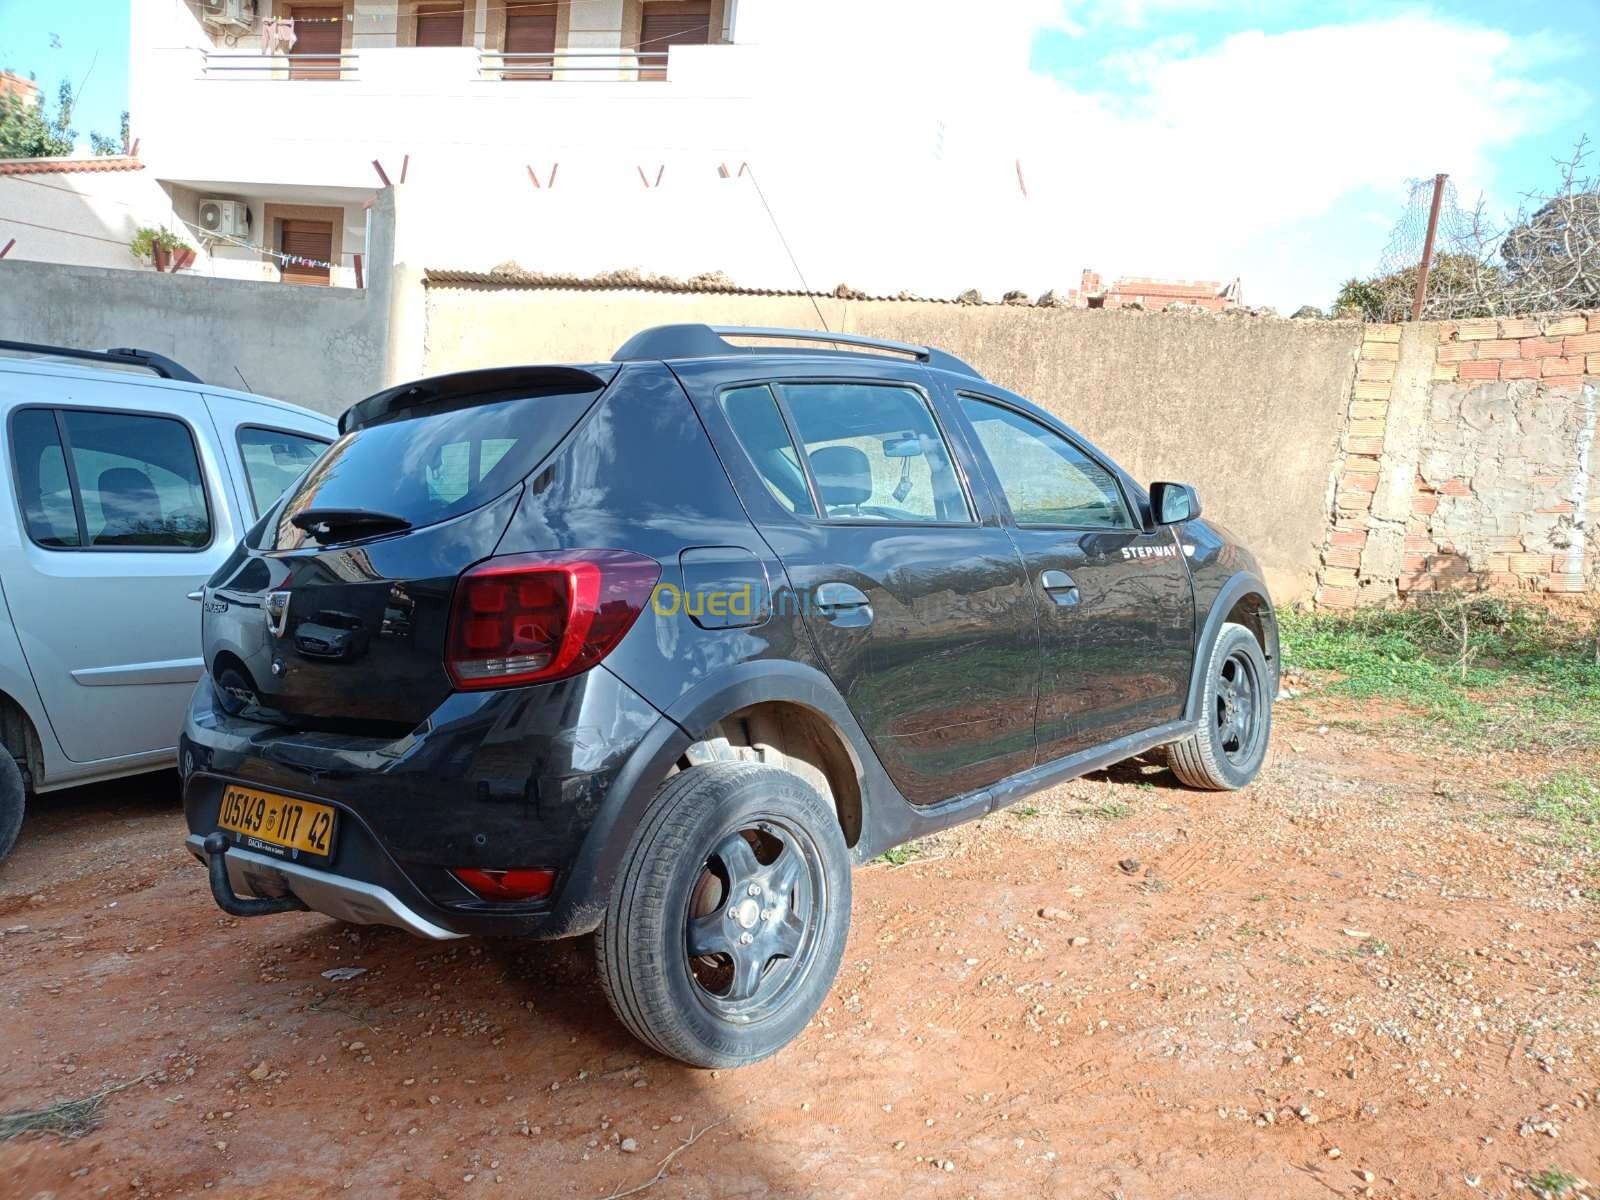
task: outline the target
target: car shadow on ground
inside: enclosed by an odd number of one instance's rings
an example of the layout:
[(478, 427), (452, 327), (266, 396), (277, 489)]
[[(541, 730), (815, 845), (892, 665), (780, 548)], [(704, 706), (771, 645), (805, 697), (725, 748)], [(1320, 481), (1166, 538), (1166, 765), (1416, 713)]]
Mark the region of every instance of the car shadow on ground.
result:
[(1168, 766), (1163, 752), (1160, 750), (1122, 761), (1101, 770), (1083, 775), (1084, 780), (1175, 790), (1187, 790)]

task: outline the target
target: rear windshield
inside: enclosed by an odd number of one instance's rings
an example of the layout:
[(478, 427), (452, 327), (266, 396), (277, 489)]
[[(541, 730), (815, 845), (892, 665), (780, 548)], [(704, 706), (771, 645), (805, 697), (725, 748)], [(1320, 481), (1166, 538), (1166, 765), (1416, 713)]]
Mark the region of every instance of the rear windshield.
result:
[(343, 436), (316, 461), (280, 511), (273, 530), (266, 531), (267, 549), (294, 549), (309, 536), (290, 522), (292, 516), (310, 509), (356, 509), (396, 516), (416, 527), (439, 522), (471, 510), (506, 492), (535, 468), (573, 426), (599, 392), (592, 391), (456, 401), (441, 407), (414, 409)]

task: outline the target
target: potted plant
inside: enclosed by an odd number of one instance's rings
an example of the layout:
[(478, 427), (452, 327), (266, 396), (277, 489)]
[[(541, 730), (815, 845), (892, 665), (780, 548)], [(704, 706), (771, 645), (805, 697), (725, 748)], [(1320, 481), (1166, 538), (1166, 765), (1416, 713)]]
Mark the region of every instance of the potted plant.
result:
[(139, 227), (130, 242), (130, 253), (138, 260), (144, 262), (153, 262), (155, 245), (161, 231), (154, 227)]
[(162, 230), (157, 240), (157, 245), (165, 249), (170, 257), (170, 271), (175, 272), (186, 268), (192, 264), (196, 253), (195, 248), (168, 230)]
[(134, 257), (142, 261), (151, 261), (158, 271), (165, 272), (181, 270), (191, 265), (195, 257), (195, 249), (171, 231), (164, 228), (140, 227), (130, 242), (130, 250)]

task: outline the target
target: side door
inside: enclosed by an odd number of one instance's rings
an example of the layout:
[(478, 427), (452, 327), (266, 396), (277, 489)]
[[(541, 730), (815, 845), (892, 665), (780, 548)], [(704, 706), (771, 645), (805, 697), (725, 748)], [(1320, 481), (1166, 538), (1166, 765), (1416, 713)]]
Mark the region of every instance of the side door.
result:
[(235, 485), (243, 526), (248, 527), (278, 499), (338, 436), (336, 426), (328, 420), (234, 397), (213, 395), (207, 397), (222, 456)]
[(678, 367), (754, 520), (784, 568), (822, 661), (902, 795), (915, 804), (938, 803), (1032, 766), (1035, 754), (1033, 723), (1039, 671), (1037, 617), (1022, 562), (985, 491), (972, 493), (929, 402), (927, 373), (908, 367), (893, 376), (869, 368), (822, 374), (814, 364), (776, 367), (757, 380), (726, 364), (685, 364)]
[(243, 532), (226, 491), (227, 482), (202, 396), (189, 391), (74, 378), (64, 382), (47, 405), (20, 393), (6, 423), (7, 452), (23, 536), (0, 552), (11, 612), (49, 721), (67, 759), (83, 762), (158, 753), (173, 748), (185, 704), (201, 671), (198, 607), (186, 597), (217, 569)]
[(1039, 601), (1043, 661), (1038, 718), (1039, 760), (1050, 761), (1179, 719), (1188, 689), (1194, 631), (1193, 600), (1187, 562), (1170, 526), (1146, 530), (1140, 510), (1120, 474), (1087, 447), (1013, 403), (992, 395), (961, 391), (956, 399), (983, 465), (1008, 508), (1012, 530)]

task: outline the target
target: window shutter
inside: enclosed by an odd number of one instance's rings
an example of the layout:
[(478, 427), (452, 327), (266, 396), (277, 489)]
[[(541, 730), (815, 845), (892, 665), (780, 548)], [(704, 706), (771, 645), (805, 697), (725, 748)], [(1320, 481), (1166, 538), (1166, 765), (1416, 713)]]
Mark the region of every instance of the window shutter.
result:
[[(328, 222), (286, 219), (281, 222), (280, 251), (287, 256), (296, 256), (322, 263), (332, 262), (332, 225)], [(331, 283), (331, 272), (328, 266), (312, 266), (302, 263), (280, 262), (283, 281), (292, 283), (326, 285)]]
[(545, 3), (507, 7), (504, 49), (506, 56), (503, 78), (521, 80), (548, 80), (552, 78), (557, 26), (557, 5), (554, 0)]
[(710, 0), (658, 0), (644, 5), (638, 50), (642, 57), (639, 78), (643, 80), (665, 80), (667, 76), (667, 60), (665, 56), (670, 45), (707, 44), (710, 40)]
[(296, 39), (290, 53), (290, 79), (338, 79), (340, 75), (340, 60), (343, 38), (343, 11), (341, 7), (315, 7), (295, 6), (291, 11)]
[(430, 8), (419, 11), (416, 20), (416, 34), (415, 45), (419, 47), (461, 47), (464, 43), (464, 8), (460, 6), (440, 8)]

